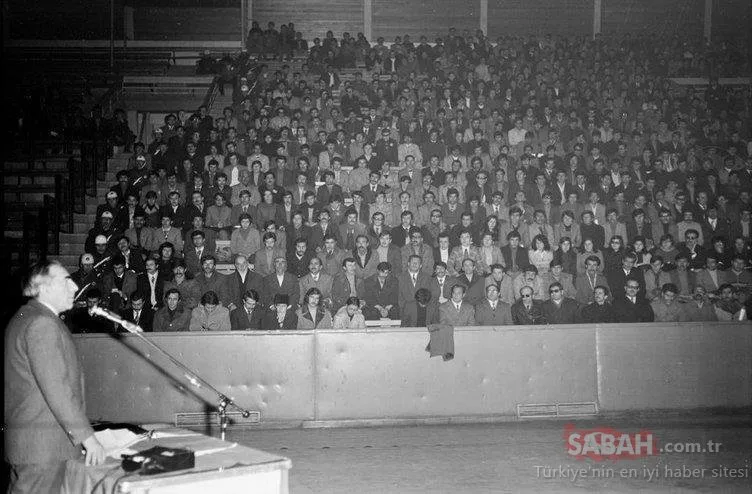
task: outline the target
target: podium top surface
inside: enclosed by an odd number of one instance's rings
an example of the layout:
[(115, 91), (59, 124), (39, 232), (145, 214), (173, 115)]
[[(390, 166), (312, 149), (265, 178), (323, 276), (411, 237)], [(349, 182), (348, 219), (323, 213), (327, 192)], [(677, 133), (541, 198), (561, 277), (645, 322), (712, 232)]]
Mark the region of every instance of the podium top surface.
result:
[[(195, 468), (150, 476), (128, 475), (117, 481), (122, 492), (147, 492), (151, 489), (225, 478), (274, 471), (285, 471), (291, 469), (291, 461), (287, 458), (212, 437), (185, 429), (171, 427), (157, 430), (153, 438), (140, 441), (127, 449), (141, 451), (157, 446), (189, 449), (195, 452)], [(105, 463), (97, 467), (84, 467), (83, 460), (76, 460), (74, 466), (68, 465), (68, 474), (73, 469), (77, 474), (74, 483), (88, 486), (104, 480), (101, 485), (106, 488), (110, 482), (126, 474), (119, 468), (112, 472), (119, 462), (109, 457)]]

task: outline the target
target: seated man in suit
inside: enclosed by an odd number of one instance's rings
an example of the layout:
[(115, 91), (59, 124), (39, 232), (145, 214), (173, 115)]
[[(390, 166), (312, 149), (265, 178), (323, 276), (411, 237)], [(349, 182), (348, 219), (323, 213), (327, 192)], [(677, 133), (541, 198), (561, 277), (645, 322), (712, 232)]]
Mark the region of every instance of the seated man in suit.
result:
[(493, 264), (490, 266), (491, 272), (485, 279), (484, 283), (485, 287), (492, 285), (496, 285), (499, 300), (508, 304), (511, 306), (515, 300), (514, 294), (513, 281), (511, 277), (505, 273), (504, 268), (501, 264)]
[(145, 295), (138, 291), (131, 296), (131, 307), (121, 312), (121, 317), (125, 320), (134, 323), (139, 326), (146, 332), (151, 332), (152, 330), (154, 314), (154, 310), (145, 303)]
[(202, 230), (193, 230), (191, 233), (191, 239), (194, 246), (195, 247), (185, 250), (185, 262), (188, 269), (194, 276), (201, 272), (201, 260), (204, 256), (213, 254), (213, 250), (206, 245), (206, 233)]
[(462, 261), (462, 268), (460, 274), (456, 277), (456, 281), (466, 287), (465, 299), (469, 304), (474, 305), (482, 301), (485, 296), (485, 278), (481, 275), (477, 273), (475, 260), (467, 258)]
[(153, 309), (161, 307), (163, 303), (163, 289), (165, 281), (165, 275), (159, 272), (157, 266), (157, 261), (152, 258), (148, 258), (145, 263), (146, 272), (138, 274), (137, 279), (137, 292), (144, 294), (147, 305)]
[(598, 271), (601, 263), (600, 258), (592, 254), (585, 259), (585, 273), (578, 276), (576, 280), (576, 293), (575, 297), (578, 303), (585, 305), (594, 302), (594, 291), (597, 286), (602, 286), (610, 290), (606, 277)]
[(142, 257), (141, 252), (131, 248), (130, 240), (127, 236), (123, 235), (116, 240), (116, 244), (118, 252), (125, 260), (126, 265), (126, 269), (130, 270), (138, 274), (143, 272), (145, 268), (144, 258)]
[(438, 261), (434, 263), (434, 275), (430, 279), (428, 287), (431, 293), (432, 299), (436, 301), (439, 304), (448, 301), (451, 296), (451, 288), (457, 281), (456, 279), (448, 275), (447, 265), (444, 262)]
[(229, 306), (232, 302), (230, 292), (228, 288), (228, 276), (216, 271), (216, 259), (210, 255), (205, 255), (201, 260), (201, 270), (194, 278), (197, 282), (199, 286), (201, 297), (208, 291), (213, 291), (219, 298), (220, 303), (224, 306)]
[(364, 296), (366, 304), (362, 310), (366, 320), (377, 320), (382, 318), (399, 319), (399, 306), (398, 304), (399, 288), (397, 279), (391, 274), (392, 266), (389, 262), (380, 262), (377, 267), (377, 273), (371, 276), (364, 281)]
[(88, 289), (85, 295), (85, 305), (82, 307), (75, 307), (67, 313), (65, 322), (73, 333), (114, 333), (120, 328), (108, 320), (94, 315), (89, 312), (91, 309), (100, 305), (102, 294), (98, 288), (95, 287)]
[(579, 304), (573, 299), (565, 296), (565, 291), (561, 282), (553, 282), (549, 287), (549, 300), (546, 300), (542, 305), (543, 314), (548, 324), (574, 324), (577, 320), (579, 312)]
[(289, 272), (287, 268), (288, 264), (284, 257), (280, 256), (274, 260), (274, 272), (269, 274), (264, 278), (263, 285), (264, 286), (262, 300), (265, 307), (270, 306), (273, 302), (275, 295), (280, 294), (287, 295), (288, 304), (292, 305), (294, 309), (299, 299), (299, 284), (297, 276)]
[(317, 288), (321, 293), (321, 302), (326, 306), (330, 306), (332, 299), (333, 276), (322, 271), (322, 260), (318, 257), (314, 257), (309, 261), (308, 268), (308, 273), (303, 277), (299, 279), (299, 287), (300, 297), (298, 303), (302, 305), (305, 294), (312, 288)]
[(342, 268), (334, 277), (332, 287), (332, 308), (335, 313), (345, 304), (348, 298), (353, 297), (361, 297), (364, 293), (363, 280), (357, 274), (357, 263), (354, 257), (347, 257), (342, 262)]
[(546, 324), (546, 320), (542, 310), (542, 301), (534, 299), (534, 289), (528, 285), (524, 285), (519, 290), (519, 299), (512, 307), (512, 317), (515, 325), (533, 325)]
[(623, 290), (624, 295), (618, 297), (614, 295), (613, 310), (615, 320), (622, 323), (641, 322), (654, 322), (654, 313), (651, 305), (640, 293), (642, 287), (639, 281), (633, 278), (626, 278)]
[[(121, 312), (128, 304), (131, 296), (137, 289), (137, 275), (131, 271), (125, 270), (125, 262), (122, 256), (115, 256), (112, 261), (112, 271), (104, 274), (101, 282), (104, 302), (103, 304), (110, 310), (117, 313)], [(83, 285), (80, 289), (84, 289)]]
[(550, 263), (550, 271), (541, 276), (544, 280), (544, 286), (549, 286), (554, 283), (559, 283), (563, 286), (564, 296), (574, 298), (577, 292), (573, 284), (571, 274), (563, 272), (563, 266), (560, 258), (555, 257)]
[(431, 324), (439, 323), (439, 304), (428, 289), (422, 288), (416, 291), (414, 300), (407, 302), (402, 310), (401, 317), (401, 327), (425, 327)]
[[(715, 252), (712, 251), (707, 254), (705, 262), (705, 269), (700, 270), (695, 272), (695, 286), (703, 286), (707, 293), (717, 293), (721, 285), (722, 285), (728, 281), (727, 273), (719, 270)], [(646, 283), (649, 278), (646, 273)], [(658, 297), (653, 297), (652, 300)]]
[(470, 303), (464, 300), (466, 291), (465, 285), (458, 283), (452, 287), (452, 295), (450, 300), (440, 305), (439, 310), (439, 318), (441, 324), (447, 324), (453, 326), (472, 326), (476, 325), (475, 314), (475, 309)]
[(663, 258), (659, 255), (656, 255), (650, 259), (650, 268), (644, 272), (645, 290), (646, 299), (651, 302), (657, 299), (661, 298), (662, 288), (666, 284), (671, 282), (671, 274), (663, 270), (664, 266)]
[(347, 251), (351, 251), (355, 249), (356, 245), (356, 240), (358, 236), (366, 234), (366, 229), (364, 225), (358, 222), (357, 216), (357, 212), (353, 210), (349, 210), (347, 214), (346, 224), (340, 225), (339, 237), (342, 241), (342, 247)]
[(249, 265), (247, 256), (241, 253), (236, 255), (234, 261), (235, 269), (234, 273), (226, 274), (226, 287), (228, 294), (227, 308), (231, 311), (242, 306), (244, 302), (244, 296), (250, 290), (254, 290), (258, 293), (263, 292), (263, 277), (251, 270)]
[(513, 278), (520, 274), (524, 268), (530, 264), (528, 250), (521, 246), (521, 234), (516, 231), (511, 231), (507, 236), (507, 245), (501, 247), (502, 256), (506, 267), (506, 272)]
[(434, 265), (433, 250), (430, 246), (424, 243), (424, 238), (422, 230), (418, 227), (414, 226), (409, 230), (410, 240), (410, 244), (401, 248), (401, 259), (402, 265), (401, 270), (407, 269), (407, 261), (411, 255), (420, 255), (423, 264), (422, 269), (429, 277), (433, 274)]
[(481, 326), (487, 326), (510, 325), (514, 324), (511, 313), (511, 307), (509, 304), (499, 300), (499, 290), (496, 284), (489, 284), (485, 286), (486, 298), (475, 306), (475, 313), (476, 323)]
[(253, 263), (254, 269), (260, 276), (266, 276), (274, 272), (274, 262), (277, 257), (285, 257), (285, 253), (284, 249), (279, 247), (278, 240), (276, 233), (266, 231), (263, 235), (262, 240), (263, 245), (253, 256)]
[(242, 305), (231, 311), (230, 316), (231, 330), (258, 330), (263, 329), (262, 323), (266, 311), (261, 307), (259, 293), (253, 289), (249, 289), (242, 296), (243, 301)]
[(421, 288), (428, 288), (430, 279), (422, 270), (422, 259), (416, 255), (411, 255), (408, 260), (407, 269), (398, 275), (399, 298), (399, 306), (402, 307), (408, 302), (414, 299), (416, 291)]

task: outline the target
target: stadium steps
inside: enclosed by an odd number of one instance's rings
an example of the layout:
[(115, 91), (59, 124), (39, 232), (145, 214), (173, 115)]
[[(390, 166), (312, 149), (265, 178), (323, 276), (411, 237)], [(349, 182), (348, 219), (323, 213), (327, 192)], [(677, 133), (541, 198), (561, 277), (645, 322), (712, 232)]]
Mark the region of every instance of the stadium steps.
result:
[(96, 219), (96, 210), (99, 204), (103, 204), (106, 193), (115, 182), (115, 175), (118, 171), (126, 169), (131, 155), (130, 153), (124, 153), (108, 159), (108, 164), (105, 181), (97, 181), (97, 197), (85, 197), (85, 214), (74, 214), (74, 233), (60, 233), (60, 255), (50, 257), (58, 260), (71, 272), (78, 269), (78, 258), (84, 251), (85, 243), (89, 229), (93, 227)]

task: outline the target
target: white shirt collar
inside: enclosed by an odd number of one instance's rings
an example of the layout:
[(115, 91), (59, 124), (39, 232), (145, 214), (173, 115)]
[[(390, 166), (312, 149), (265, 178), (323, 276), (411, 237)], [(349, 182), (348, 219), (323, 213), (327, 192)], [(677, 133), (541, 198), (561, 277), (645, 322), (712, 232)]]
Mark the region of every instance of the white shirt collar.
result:
[(45, 302), (38, 299), (36, 300), (45, 306), (56, 315), (59, 315), (59, 313), (53, 306), (46, 302)]

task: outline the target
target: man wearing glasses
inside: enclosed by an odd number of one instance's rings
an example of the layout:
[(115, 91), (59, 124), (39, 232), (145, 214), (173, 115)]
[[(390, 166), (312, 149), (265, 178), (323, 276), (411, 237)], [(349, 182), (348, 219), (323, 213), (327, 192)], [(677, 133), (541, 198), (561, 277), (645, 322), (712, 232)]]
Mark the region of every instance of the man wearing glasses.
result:
[(618, 268), (610, 270), (606, 274), (608, 284), (611, 289), (614, 300), (618, 300), (624, 296), (625, 292), (622, 287), (626, 286), (628, 280), (632, 280), (636, 281), (641, 289), (639, 296), (644, 297), (644, 289), (645, 285), (644, 278), (644, 272), (640, 269), (634, 267), (636, 260), (636, 255), (631, 252), (627, 252), (622, 259), (622, 265)]
[(549, 290), (550, 299), (543, 302), (542, 307), (543, 314), (548, 324), (573, 324), (577, 321), (579, 310), (579, 304), (573, 299), (565, 296), (565, 292), (561, 283), (555, 282), (550, 285)]
[(643, 297), (640, 294), (641, 285), (639, 281), (628, 278), (624, 286), (625, 295), (614, 298), (613, 307), (614, 319), (619, 322), (627, 323), (640, 322), (654, 322), (654, 312), (649, 302)]
[(689, 260), (690, 269), (696, 270), (703, 269), (706, 263), (706, 256), (699, 242), (699, 232), (694, 229), (687, 229), (684, 235), (685, 242), (679, 245), (679, 253), (686, 255)]
[(529, 286), (524, 286), (519, 290), (520, 296), (519, 300), (512, 306), (511, 313), (515, 325), (535, 325), (546, 324), (546, 320), (542, 310), (542, 302), (533, 299), (533, 288)]

